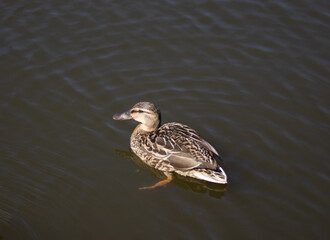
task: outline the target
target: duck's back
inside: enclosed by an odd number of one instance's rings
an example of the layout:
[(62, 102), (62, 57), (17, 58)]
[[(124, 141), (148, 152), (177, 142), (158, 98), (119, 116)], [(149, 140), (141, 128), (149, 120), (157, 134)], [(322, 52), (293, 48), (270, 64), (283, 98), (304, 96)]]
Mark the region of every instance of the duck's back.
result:
[(179, 123), (172, 122), (163, 125), (149, 135), (147, 143), (148, 147), (155, 157), (166, 159), (176, 170), (189, 170), (195, 168), (217, 169), (218, 165), (216, 161), (217, 155), (218, 155), (215, 149), (207, 142), (199, 136), (197, 132), (188, 126)]

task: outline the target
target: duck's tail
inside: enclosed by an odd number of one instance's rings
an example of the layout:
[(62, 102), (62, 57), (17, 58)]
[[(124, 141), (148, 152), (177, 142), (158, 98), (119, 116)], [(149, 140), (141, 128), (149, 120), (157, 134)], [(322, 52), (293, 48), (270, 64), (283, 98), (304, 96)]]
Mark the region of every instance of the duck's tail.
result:
[(227, 176), (223, 169), (219, 166), (218, 169), (214, 170), (210, 169), (194, 169), (189, 171), (189, 174), (185, 175), (187, 176), (202, 180), (209, 182), (220, 184), (227, 184)]

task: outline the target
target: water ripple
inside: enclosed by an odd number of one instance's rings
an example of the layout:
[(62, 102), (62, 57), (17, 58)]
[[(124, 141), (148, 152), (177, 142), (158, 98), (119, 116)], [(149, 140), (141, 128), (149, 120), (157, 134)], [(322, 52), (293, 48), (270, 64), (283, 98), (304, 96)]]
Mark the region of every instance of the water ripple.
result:
[[(136, 237), (153, 240), (156, 236), (208, 239), (228, 239), (260, 236), (285, 239), (302, 238), (320, 239), (327, 235), (327, 201), (323, 196), (328, 193), (330, 164), (326, 158), (329, 154), (329, 60), (327, 55), (329, 23), (328, 3), (318, 1), (312, 4), (306, 0), (295, 2), (279, 1), (267, 2), (254, 0), (241, 2), (225, 1), (193, 1), (188, 5), (178, 1), (150, 2), (134, 2), (129, 5), (111, 1), (72, 1), (65, 3), (30, 1), (1, 2), (1, 21), (0, 68), (2, 73), (0, 95), (1, 166), (0, 207), (0, 221), (6, 230), (2, 238), (60, 239), (64, 237), (81, 238)], [(111, 119), (114, 113), (124, 111), (140, 100), (152, 101), (162, 110), (164, 122), (178, 121), (191, 126), (220, 151), (223, 156), (230, 183), (224, 192), (218, 194), (180, 179), (166, 188), (148, 192), (137, 191), (136, 187), (156, 180), (148, 171), (142, 171), (130, 157), (116, 156), (116, 149), (129, 149), (129, 136), (136, 123), (116, 122)], [(44, 215), (54, 224), (45, 226)], [(173, 218), (184, 223), (179, 225)]]

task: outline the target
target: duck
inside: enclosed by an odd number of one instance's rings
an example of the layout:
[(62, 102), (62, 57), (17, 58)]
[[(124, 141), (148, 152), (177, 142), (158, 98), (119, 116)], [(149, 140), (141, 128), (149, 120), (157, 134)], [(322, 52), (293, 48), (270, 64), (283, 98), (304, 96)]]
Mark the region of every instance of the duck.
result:
[(134, 120), (139, 122), (130, 137), (130, 146), (132, 150), (143, 162), (151, 167), (162, 171), (167, 178), (158, 182), (151, 186), (139, 188), (142, 189), (150, 189), (165, 185), (173, 180), (173, 174), (175, 173), (179, 175), (217, 184), (227, 184), (227, 176), (225, 172), (218, 162), (221, 158), (215, 148), (198, 134), (195, 130), (188, 126), (177, 122), (173, 122), (161, 124), (161, 112), (152, 102), (138, 102), (132, 108), (125, 112), (113, 115), (113, 120)]

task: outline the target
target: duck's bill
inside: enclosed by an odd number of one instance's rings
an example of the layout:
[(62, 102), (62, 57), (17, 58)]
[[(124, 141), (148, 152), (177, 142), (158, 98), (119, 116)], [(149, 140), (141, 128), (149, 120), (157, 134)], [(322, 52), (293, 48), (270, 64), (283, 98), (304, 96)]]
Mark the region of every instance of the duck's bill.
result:
[(127, 120), (132, 119), (131, 114), (130, 116), (130, 112), (126, 112), (119, 114), (115, 114), (113, 117), (114, 120)]

